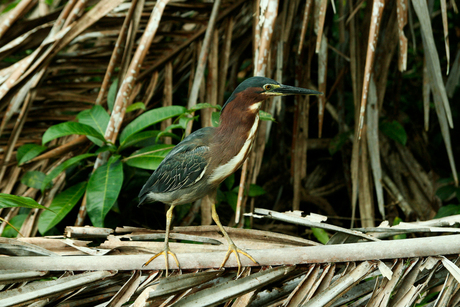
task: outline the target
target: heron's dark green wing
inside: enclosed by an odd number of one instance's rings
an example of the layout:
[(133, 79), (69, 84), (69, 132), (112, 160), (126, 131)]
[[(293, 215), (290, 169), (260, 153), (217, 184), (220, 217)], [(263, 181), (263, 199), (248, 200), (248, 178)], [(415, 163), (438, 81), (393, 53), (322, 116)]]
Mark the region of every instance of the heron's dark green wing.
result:
[(139, 195), (141, 199), (147, 194), (151, 192), (156, 193), (163, 193), (172, 192), (180, 189), (189, 187), (199, 181), (204, 174), (208, 163), (209, 147), (202, 144), (207, 144), (206, 140), (210, 131), (207, 129), (200, 129), (185, 139), (174, 148), (165, 158), (149, 179), (142, 189)]
[(170, 192), (191, 186), (197, 182), (203, 175), (206, 169), (207, 163), (206, 159), (202, 156), (208, 152), (209, 148), (206, 146), (202, 146), (177, 153), (169, 159), (165, 159), (164, 161), (150, 178), (151, 184), (149, 192), (160, 193)]

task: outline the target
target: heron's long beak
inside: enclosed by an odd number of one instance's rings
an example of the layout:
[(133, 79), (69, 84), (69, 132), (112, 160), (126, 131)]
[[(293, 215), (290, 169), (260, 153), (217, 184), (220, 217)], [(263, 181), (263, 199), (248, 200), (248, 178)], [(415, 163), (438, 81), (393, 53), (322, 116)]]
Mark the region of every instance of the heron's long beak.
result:
[(324, 95), (322, 94), (324, 93), (313, 90), (297, 87), (285, 85), (281, 85), (280, 87), (276, 88), (270, 92), (277, 93), (274, 95), (280, 95), (284, 96), (291, 95)]

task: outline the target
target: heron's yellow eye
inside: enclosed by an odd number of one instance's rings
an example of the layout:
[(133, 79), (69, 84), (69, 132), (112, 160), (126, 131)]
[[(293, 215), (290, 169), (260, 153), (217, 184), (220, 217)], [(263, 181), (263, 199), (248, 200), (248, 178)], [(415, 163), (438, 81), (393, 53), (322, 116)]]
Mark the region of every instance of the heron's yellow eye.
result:
[(267, 84), (265, 85), (264, 86), (264, 90), (268, 91), (272, 89), (272, 85), (268, 84)]

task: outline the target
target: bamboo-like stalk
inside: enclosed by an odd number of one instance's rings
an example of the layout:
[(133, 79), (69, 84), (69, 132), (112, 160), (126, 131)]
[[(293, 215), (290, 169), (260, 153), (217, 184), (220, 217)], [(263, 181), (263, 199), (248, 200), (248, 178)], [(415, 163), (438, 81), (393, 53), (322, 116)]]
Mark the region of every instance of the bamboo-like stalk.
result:
[[(262, 266), (271, 265), (289, 265), (307, 263), (316, 263), (362, 261), (380, 259), (389, 259), (460, 254), (460, 235), (451, 235), (443, 236), (409, 239), (405, 239), (403, 245), (400, 240), (360, 243), (289, 248), (252, 250), (248, 251)], [(142, 267), (149, 255), (111, 255), (107, 256), (35, 257), (0, 257), (0, 267), (10, 270), (39, 270), (59, 271), (74, 270), (78, 271), (101, 270), (134, 270), (138, 269), (151, 270), (164, 269), (164, 259), (158, 258), (152, 261), (148, 267)], [(218, 268), (225, 255), (225, 251), (208, 253), (177, 253), (182, 269), (205, 268)], [(237, 267), (234, 257), (230, 258), (224, 267)], [(241, 258), (243, 266), (257, 266), (252, 262), (245, 258)], [(169, 264), (171, 269), (178, 269), (174, 262)]]
[(319, 0), (321, 1), (320, 5), (316, 5), (320, 3), (317, 0), (314, 7), (315, 11), (315, 25), (314, 27), (317, 38), (316, 41), (316, 50), (315, 48), (316, 53), (319, 53), (321, 48), (321, 42), (324, 36), (323, 35), (325, 19), (326, 12), (328, 0)]
[[(173, 67), (172, 62), (168, 62), (165, 66), (164, 73), (165, 74), (164, 79), (163, 101), (162, 103), (163, 107), (170, 106), (174, 105), (173, 104)], [(167, 119), (161, 123), (161, 130), (163, 131), (172, 124), (172, 119)], [(171, 137), (165, 137), (163, 141), (164, 144), (172, 144), (172, 140)]]
[(302, 23), (302, 27), (300, 36), (300, 40), (298, 49), (298, 53), (299, 55), (301, 54), (305, 38), (306, 30), (307, 30), (308, 22), (310, 11), (313, 1), (314, 0), (306, 0), (303, 20)]
[(407, 22), (408, 0), (397, 0), (397, 18), (399, 34), (399, 48), (398, 69), (402, 72), (407, 69), (407, 38), (406, 38), (403, 30)]
[(32, 8), (33, 5), (36, 0), (25, 0), (19, 2), (8, 14), (0, 25), (0, 39), (8, 30), (22, 15), (26, 14), (28, 10)]
[[(216, 0), (213, 5), (213, 7), (206, 31), (205, 37), (200, 51), (199, 58), (195, 74), (193, 83), (189, 97), (187, 105), (189, 109), (194, 107), (198, 101), (199, 88), (204, 76), (204, 72), (208, 56), (208, 52), (210, 45), (213, 33), (219, 10), (221, 0)], [(190, 134), (192, 126), (191, 127), (192, 122), (188, 123), (186, 131), (186, 135)]]
[[(156, 3), (153, 9), (152, 13), (145, 31), (141, 39), (138, 47), (130, 63), (127, 74), (124, 78), (117, 95), (113, 110), (104, 136), (108, 142), (115, 143), (117, 137), (128, 105), (132, 96), (132, 92), (135, 87), (135, 83), (141, 66), (146, 56), (157, 30), (165, 7), (169, 0), (161, 0)], [(80, 207), (78, 216), (75, 225), (79, 226), (83, 225), (86, 214), (86, 204), (84, 201)], [(108, 156), (107, 153), (99, 155), (94, 165), (94, 169), (96, 169), (107, 161)]]
[(128, 34), (129, 25), (131, 21), (134, 10), (137, 4), (137, 0), (133, 0), (129, 9), (128, 13), (125, 18), (121, 27), (119, 35), (115, 44), (115, 47), (112, 53), (105, 75), (100, 89), (95, 104), (99, 105), (102, 104), (104, 97), (114, 70), (119, 60), (119, 54), (121, 54), (124, 49), (124, 45), (126, 44), (126, 38)]
[(364, 72), (364, 77), (361, 98), (361, 104), (359, 112), (359, 125), (358, 134), (359, 138), (361, 138), (364, 122), (364, 118), (366, 107), (368, 91), (369, 91), (369, 84), (371, 75), (373, 72), (373, 66), (377, 44), (378, 36), (380, 28), (380, 22), (382, 17), (383, 11), (385, 4), (385, 0), (374, 0), (373, 2), (371, 23), (369, 32), (368, 43), (366, 58), (366, 62)]

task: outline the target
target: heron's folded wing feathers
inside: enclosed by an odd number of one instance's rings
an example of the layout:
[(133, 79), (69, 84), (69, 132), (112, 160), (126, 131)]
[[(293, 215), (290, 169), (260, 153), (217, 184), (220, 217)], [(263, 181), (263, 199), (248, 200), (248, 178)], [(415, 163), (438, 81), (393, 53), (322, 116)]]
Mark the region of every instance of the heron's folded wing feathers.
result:
[(184, 144), (179, 148), (175, 148), (163, 161), (152, 175), (144, 186), (139, 195), (141, 197), (146, 194), (151, 192), (156, 193), (162, 193), (175, 191), (179, 189), (189, 187), (199, 181), (206, 171), (207, 161), (205, 157), (209, 151), (209, 146), (198, 146), (191, 144)]

